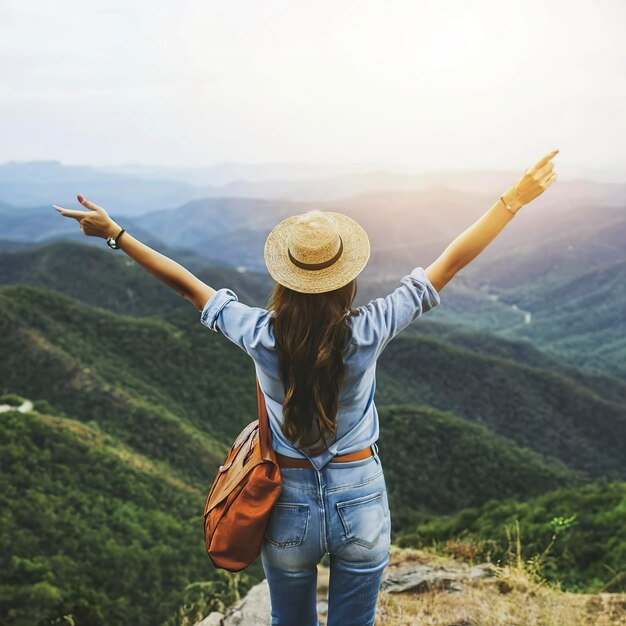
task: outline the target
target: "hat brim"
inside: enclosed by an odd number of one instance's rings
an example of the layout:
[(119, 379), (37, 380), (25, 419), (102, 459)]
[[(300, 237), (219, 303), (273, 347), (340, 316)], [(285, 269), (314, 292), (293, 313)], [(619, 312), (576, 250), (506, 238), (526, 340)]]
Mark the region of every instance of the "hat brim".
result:
[(335, 218), (343, 243), (343, 252), (337, 261), (328, 267), (317, 270), (307, 270), (294, 265), (289, 258), (287, 242), (290, 227), (300, 216), (291, 216), (281, 221), (269, 234), (265, 244), (264, 257), (267, 269), (275, 281), (295, 291), (306, 293), (322, 293), (343, 287), (352, 280), (364, 269), (370, 256), (370, 243), (366, 231), (353, 219), (341, 213), (327, 212)]

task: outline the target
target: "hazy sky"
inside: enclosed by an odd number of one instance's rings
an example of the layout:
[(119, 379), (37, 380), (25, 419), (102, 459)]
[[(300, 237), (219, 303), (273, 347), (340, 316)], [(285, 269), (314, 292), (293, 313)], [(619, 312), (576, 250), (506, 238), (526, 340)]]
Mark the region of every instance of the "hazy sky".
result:
[(626, 2), (622, 0), (425, 1), (305, 0), (176, 0), (65, 0), (49, 1), (0, 0), (0, 160), (58, 159), (68, 164), (124, 164), (199, 166), (223, 161), (256, 162), (374, 162), (430, 169), (506, 168), (523, 169), (554, 148), (562, 150), (554, 162), (564, 174), (585, 173), (597, 178), (626, 180)]

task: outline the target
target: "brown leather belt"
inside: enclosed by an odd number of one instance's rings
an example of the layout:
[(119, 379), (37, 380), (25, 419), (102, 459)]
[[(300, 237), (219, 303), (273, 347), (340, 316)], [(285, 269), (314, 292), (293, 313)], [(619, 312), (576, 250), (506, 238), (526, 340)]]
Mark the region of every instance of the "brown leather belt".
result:
[[(307, 458), (296, 458), (287, 456), (276, 452), (276, 456), (278, 464), (281, 467), (312, 468), (313, 467)], [(355, 452), (342, 455), (336, 455), (330, 460), (333, 462), (345, 462), (358, 460), (366, 458), (372, 455), (372, 450), (370, 445), (368, 447)], [(316, 454), (318, 452), (312, 452), (312, 454)], [(321, 451), (319, 448), (317, 451)]]

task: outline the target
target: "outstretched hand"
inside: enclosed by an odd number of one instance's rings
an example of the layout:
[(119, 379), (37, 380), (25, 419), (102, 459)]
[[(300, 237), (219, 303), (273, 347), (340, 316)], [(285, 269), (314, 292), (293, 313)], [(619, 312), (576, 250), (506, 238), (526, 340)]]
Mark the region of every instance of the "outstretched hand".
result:
[(104, 208), (84, 198), (81, 194), (77, 194), (78, 201), (90, 210), (83, 211), (67, 209), (53, 204), (52, 206), (64, 216), (76, 219), (79, 223), (79, 227), (85, 235), (106, 238), (117, 235), (121, 228), (108, 214)]
[(553, 170), (554, 166), (551, 160), (559, 151), (557, 148), (545, 156), (533, 166), (528, 168), (514, 186), (509, 189), (504, 195), (511, 206), (516, 210), (529, 203), (546, 190), (556, 179), (557, 174)]

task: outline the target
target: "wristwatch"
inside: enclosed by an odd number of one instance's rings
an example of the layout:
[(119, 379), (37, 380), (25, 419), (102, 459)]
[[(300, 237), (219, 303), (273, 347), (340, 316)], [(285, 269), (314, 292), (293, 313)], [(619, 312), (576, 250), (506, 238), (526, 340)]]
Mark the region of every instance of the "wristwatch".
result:
[(122, 234), (127, 231), (122, 228), (120, 232), (115, 237), (111, 236), (106, 239), (106, 242), (109, 247), (113, 249), (119, 249), (118, 243), (117, 243)]

